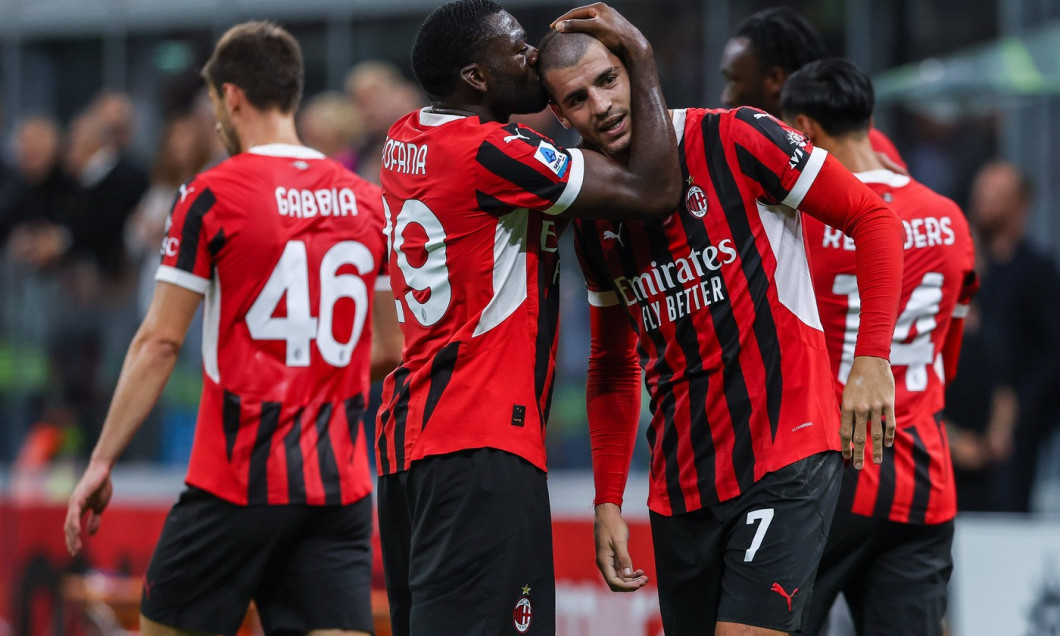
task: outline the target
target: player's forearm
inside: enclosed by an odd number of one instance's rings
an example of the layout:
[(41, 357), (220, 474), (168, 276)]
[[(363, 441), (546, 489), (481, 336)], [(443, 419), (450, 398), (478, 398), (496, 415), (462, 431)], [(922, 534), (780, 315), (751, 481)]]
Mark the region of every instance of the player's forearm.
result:
[(890, 208), (877, 196), (833, 158), (828, 156), (819, 174), (800, 205), (800, 209), (834, 227), (842, 229), (855, 243), (856, 276), (861, 303), (860, 324), (855, 351), (855, 356), (869, 356), (889, 359), (901, 290), (904, 231), (901, 222)]
[(631, 91), (631, 119), (633, 123), (630, 144), (629, 170), (638, 181), (645, 198), (645, 212), (649, 212), (656, 216), (670, 214), (680, 201), (682, 181), (676, 138), (660, 85), (650, 44), (645, 40), (642, 46), (628, 48), (625, 60), (630, 77)]
[(596, 494), (594, 504), (611, 503), (621, 506), (638, 428), (640, 408), (640, 369), (635, 349), (636, 337), (629, 325), (623, 310), (617, 307), (592, 307), (590, 312), (591, 330), (591, 345), (587, 378), (586, 401)]
[(100, 436), (91, 456), (91, 461), (113, 466), (156, 403), (174, 367), (181, 347), (181, 343), (139, 332), (130, 345), (118, 381)]

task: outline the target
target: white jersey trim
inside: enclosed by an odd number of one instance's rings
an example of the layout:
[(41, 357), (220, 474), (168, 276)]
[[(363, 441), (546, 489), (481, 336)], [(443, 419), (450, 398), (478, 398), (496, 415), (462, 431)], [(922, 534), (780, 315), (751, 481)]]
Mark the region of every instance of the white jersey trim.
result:
[(214, 275), (204, 302), (202, 342), (202, 356), (204, 372), (213, 382), (220, 384), (220, 374), (218, 358), (221, 305), (221, 288), (219, 279)]
[(419, 110), (419, 121), (421, 125), (426, 126), (435, 127), (468, 117), (468, 115), (459, 115), (438, 113), (433, 111), (430, 107), (426, 107)]
[(796, 210), (800, 206), (806, 194), (818, 175), (828, 153), (823, 149), (818, 147), (814, 147), (801, 174), (787, 196), (781, 203)]
[(564, 212), (576, 199), (579, 194), (583, 184), (585, 164), (584, 163), (584, 157), (579, 149), (568, 149), (570, 156), (570, 176), (566, 185), (561, 195), (554, 205), (545, 211), (546, 214), (554, 215), (558, 215)]
[(167, 265), (160, 265), (155, 276), (154, 280), (173, 284), (188, 290), (201, 294), (205, 294), (209, 288), (210, 284), (210, 280), (201, 277), (183, 270)]
[(277, 143), (272, 144), (267, 144), (253, 147), (247, 150), (248, 153), (262, 156), (279, 157), (301, 159), (324, 159), (327, 157), (322, 153), (310, 147), (291, 144)]
[(757, 207), (762, 224), (776, 261), (775, 282), (778, 300), (808, 326), (823, 331), (818, 309), (803, 238), (800, 213), (788, 207), (777, 205), (767, 205), (758, 201)]
[(970, 309), (970, 304), (965, 304), (959, 303), (955, 305), (951, 315), (952, 319), (963, 319), (967, 317), (969, 313)]
[(390, 278), (388, 275), (381, 275), (377, 277), (374, 286), (374, 291), (378, 292), (383, 291), (391, 291), (391, 287)]
[(887, 185), (896, 188), (900, 188), (909, 184), (911, 180), (909, 176), (896, 173), (886, 169), (875, 170), (855, 173), (855, 176), (864, 183), (874, 183)]
[(609, 307), (618, 305), (619, 301), (616, 292), (612, 290), (601, 292), (597, 292), (592, 290), (588, 290), (588, 301), (591, 307)]
[(525, 209), (517, 209), (514, 213), (503, 215), (497, 220), (493, 250), (492, 287), (492, 298), (483, 310), (472, 336), (477, 337), (500, 325), (518, 309), (527, 298), (527, 271), (528, 215)]
[(686, 109), (676, 109), (671, 111), (671, 118), (675, 133), (677, 143), (679, 144), (683, 141), (683, 137), (685, 126), (687, 112)]

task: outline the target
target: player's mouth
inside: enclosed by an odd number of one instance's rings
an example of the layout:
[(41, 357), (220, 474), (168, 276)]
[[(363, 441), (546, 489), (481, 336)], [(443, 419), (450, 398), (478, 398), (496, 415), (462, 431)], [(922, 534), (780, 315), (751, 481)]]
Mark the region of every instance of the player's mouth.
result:
[(603, 137), (610, 138), (617, 138), (626, 132), (628, 128), (628, 118), (624, 115), (610, 118), (597, 127)]

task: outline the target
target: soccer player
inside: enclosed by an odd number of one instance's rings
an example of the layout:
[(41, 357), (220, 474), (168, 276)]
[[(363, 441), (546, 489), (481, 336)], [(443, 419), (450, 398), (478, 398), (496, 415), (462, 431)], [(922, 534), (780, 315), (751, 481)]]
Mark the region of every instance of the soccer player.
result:
[[(806, 633), (821, 632), (837, 594), (843, 591), (859, 634), (896, 634), (941, 635), (952, 563), (951, 550), (956, 509), (953, 469), (942, 415), (946, 379), (955, 375), (964, 317), (976, 283), (973, 246), (966, 219), (956, 204), (904, 175), (894, 173), (882, 166), (867, 136), (875, 98), (869, 77), (847, 60), (832, 58), (807, 64), (790, 76), (781, 95), (784, 119), (838, 159), (897, 213), (905, 228), (904, 263), (899, 314), (891, 348), (891, 361), (896, 384), (895, 416), (898, 424), (894, 448), (881, 465), (870, 465), (860, 472), (846, 469), (839, 502), (817, 578)], [(813, 276), (837, 393), (847, 384), (858, 321), (859, 289), (855, 279), (854, 241), (837, 228), (809, 219), (804, 225)]]
[[(737, 110), (673, 110), (685, 189), (683, 203), (663, 219), (636, 221), (575, 221), (575, 243), (589, 287), (592, 333), (587, 402), (596, 486), (597, 564), (613, 591), (633, 590), (647, 583), (641, 571), (634, 571), (627, 551), (628, 530), (620, 511), (638, 420), (638, 352), (651, 399), (651, 477), (649, 502), (663, 623), (667, 634), (776, 634), (800, 629), (839, 490), (840, 450), (861, 469), (870, 429), (872, 461), (882, 461), (885, 416), (888, 436), (893, 434), (893, 385), (888, 360), (901, 268), (901, 226), (891, 211), (839, 163), (767, 113), (745, 107)], [(628, 106), (634, 81), (621, 61), (598, 41), (585, 35), (550, 34), (541, 42), (540, 70), (559, 121), (583, 134), (584, 144), (622, 161), (632, 149), (640, 122)], [(796, 208), (852, 233), (858, 242), (857, 279), (863, 291), (862, 316), (849, 387), (839, 410), (832, 390), (829, 365)]]
[[(721, 72), (726, 82), (721, 98), (725, 107), (750, 106), (759, 108), (779, 118), (781, 114), (780, 94), (788, 76), (806, 64), (827, 57), (826, 49), (820, 36), (804, 17), (788, 7), (774, 7), (757, 12), (740, 24), (735, 35), (725, 44), (721, 64)], [(869, 137), (875, 151), (882, 154), (881, 158), (889, 167), (905, 173), (906, 166), (890, 139), (875, 128), (870, 128)]]
[(549, 503), (546, 483), (544, 437), (554, 374), (558, 299), (558, 235), (570, 214), (642, 217), (667, 213), (680, 199), (680, 175), (673, 132), (659, 89), (650, 45), (636, 29), (605, 4), (568, 12), (556, 26), (595, 32), (625, 59), (636, 82), (630, 108), (642, 119), (628, 165), (616, 163), (595, 152), (563, 149), (529, 128), (508, 121), (510, 114), (538, 112), (547, 105), (536, 69), (537, 54), (516, 19), (489, 0), (457, 0), (432, 11), (417, 34), (412, 56), (414, 74), (431, 99), (431, 106), (405, 116), (390, 129), (382, 159), (381, 185), (392, 228), (391, 280), (405, 339), (402, 364), (385, 381), (378, 430), (379, 516), (385, 574), (395, 635), (552, 634), (555, 630), (555, 596)]
[(366, 634), (374, 631), (370, 603), (372, 511), (371, 481), (361, 420), (369, 383), (369, 355), (375, 330), (397, 331), (390, 300), (372, 302), (375, 289), (387, 295), (385, 219), (379, 190), (298, 141), (293, 117), (302, 93), (304, 70), (299, 44), (286, 30), (267, 22), (246, 22), (224, 33), (202, 71), (229, 159), (182, 185), (170, 215), (151, 306), (129, 349), (102, 432), (86, 472), (71, 496), (65, 527), (68, 548), (74, 554), (82, 547), (81, 518), (88, 511), (87, 531), (94, 534), (112, 493), (110, 476), (113, 465), (154, 404), (172, 370), (190, 321), (204, 296), (203, 389), (186, 488), (168, 516), (145, 577), (141, 605), (141, 633), (148, 636), (197, 633), (235, 635), (253, 598), (267, 634)]

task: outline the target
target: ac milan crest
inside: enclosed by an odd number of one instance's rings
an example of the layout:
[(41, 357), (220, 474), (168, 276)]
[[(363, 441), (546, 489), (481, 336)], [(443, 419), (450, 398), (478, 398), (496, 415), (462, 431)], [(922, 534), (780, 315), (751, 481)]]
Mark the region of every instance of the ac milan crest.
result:
[(703, 218), (707, 212), (708, 200), (703, 190), (698, 186), (693, 185), (689, 189), (685, 198), (686, 207), (692, 215), (698, 218)]
[(528, 585), (522, 588), (523, 597), (522, 595), (516, 603), (513, 612), (513, 624), (518, 633), (523, 634), (529, 630), (532, 620), (533, 611), (531, 602), (528, 596), (530, 589)]

